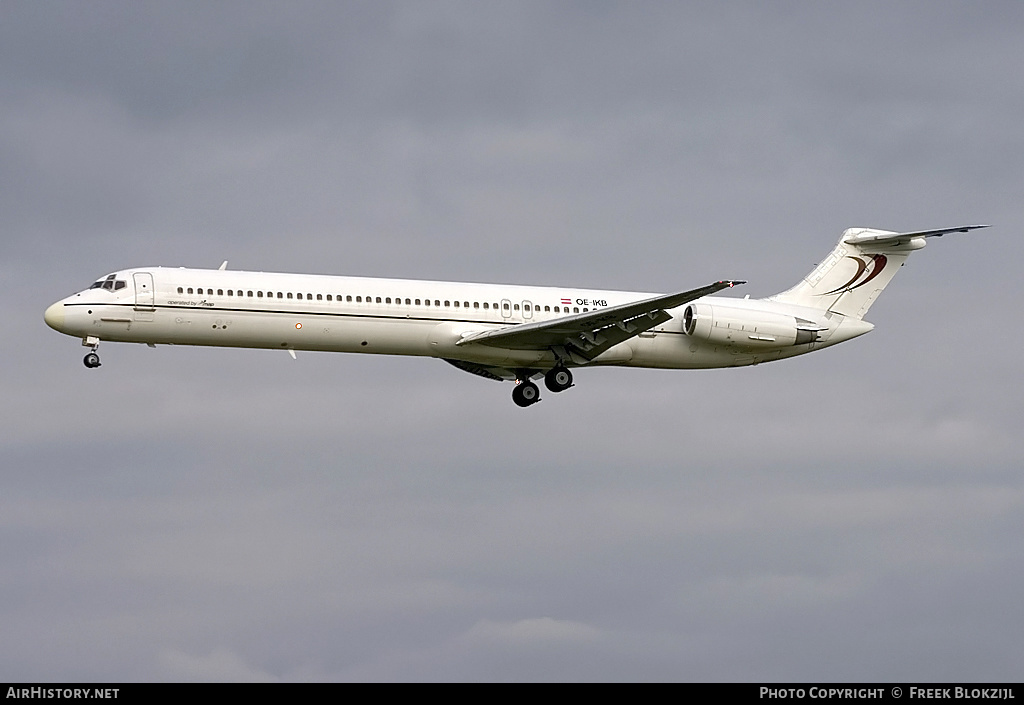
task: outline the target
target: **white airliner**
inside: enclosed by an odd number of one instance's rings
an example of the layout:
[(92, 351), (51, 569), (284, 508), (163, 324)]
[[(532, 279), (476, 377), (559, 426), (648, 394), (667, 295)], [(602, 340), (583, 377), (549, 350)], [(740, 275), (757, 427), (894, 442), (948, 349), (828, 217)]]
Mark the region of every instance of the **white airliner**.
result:
[(514, 380), (513, 401), (524, 408), (540, 400), (540, 388), (531, 380), (543, 377), (548, 390), (559, 393), (574, 385), (571, 369), (597, 365), (689, 369), (743, 366), (792, 357), (843, 342), (874, 329), (863, 316), (912, 251), (925, 247), (927, 238), (989, 226), (975, 225), (905, 233), (862, 228), (846, 229), (833, 251), (793, 288), (765, 299), (709, 297), (714, 293), (744, 282), (726, 280), (688, 291), (665, 295), (618, 291), (236, 271), (226, 269), (226, 261), (218, 270), (150, 267), (120, 270), (46, 309), (45, 322), (55, 330), (78, 338), (91, 350), (83, 359), (87, 368), (101, 366), (96, 350), (101, 341), (275, 349), (348, 352), (438, 357), (460, 369), (493, 380)]

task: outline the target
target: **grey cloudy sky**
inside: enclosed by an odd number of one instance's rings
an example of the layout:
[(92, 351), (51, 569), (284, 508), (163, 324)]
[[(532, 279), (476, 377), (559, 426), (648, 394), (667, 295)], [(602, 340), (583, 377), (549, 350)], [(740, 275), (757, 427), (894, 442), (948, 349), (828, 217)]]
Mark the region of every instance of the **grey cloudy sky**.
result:
[[(1024, 221), (1024, 5), (1018, 2), (698, 3), (672, 2), (2, 2), (0, 6), (0, 268), (8, 341), (0, 384), (0, 680), (1019, 680), (1024, 659), (1024, 570), (1019, 287)], [(78, 342), (45, 328), (43, 308), (114, 269), (144, 265), (238, 268), (674, 291), (726, 277), (749, 279), (745, 294), (769, 296), (806, 274), (848, 226), (918, 229), (990, 221), (992, 230), (942, 238), (914, 257), (872, 310), (873, 334), (819, 354), (752, 369), (700, 372), (580, 370), (576, 388), (526, 411), (511, 404), (509, 389), (430, 360), (117, 345), (102, 345), (103, 368), (86, 371)]]

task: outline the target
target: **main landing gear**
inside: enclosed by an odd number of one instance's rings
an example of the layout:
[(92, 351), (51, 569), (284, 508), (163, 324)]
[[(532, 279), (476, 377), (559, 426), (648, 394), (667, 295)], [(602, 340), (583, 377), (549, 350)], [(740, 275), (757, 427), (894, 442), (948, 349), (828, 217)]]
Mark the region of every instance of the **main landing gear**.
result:
[[(540, 401), (540, 389), (534, 382), (530, 381), (528, 372), (524, 372), (516, 382), (516, 386), (513, 390), (512, 396), (514, 403), (521, 407), (528, 407)], [(549, 391), (556, 393), (561, 392), (573, 386), (573, 375), (567, 368), (560, 366), (547, 371), (544, 378), (545, 385)]]
[(538, 386), (531, 381), (527, 380), (517, 382), (516, 386), (513, 390), (512, 396), (514, 403), (521, 407), (526, 407), (531, 405), (540, 401), (540, 392)]
[(88, 336), (82, 340), (82, 345), (91, 348), (91, 352), (87, 353), (83, 359), (83, 362), (86, 367), (91, 369), (99, 367), (101, 365), (99, 356), (96, 351), (98, 347), (100, 340), (93, 336)]
[(551, 391), (557, 393), (565, 390), (573, 386), (573, 377), (571, 372), (565, 367), (556, 367), (545, 373), (545, 386)]

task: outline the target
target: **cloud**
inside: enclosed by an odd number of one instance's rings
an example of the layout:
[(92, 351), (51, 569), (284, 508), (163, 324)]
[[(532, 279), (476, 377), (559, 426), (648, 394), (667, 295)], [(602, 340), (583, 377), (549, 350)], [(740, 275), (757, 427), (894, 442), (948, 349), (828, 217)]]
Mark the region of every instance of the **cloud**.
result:
[(161, 652), (159, 659), (160, 677), (169, 681), (205, 682), (277, 682), (279, 679), (249, 665), (241, 658), (230, 650), (225, 648), (219, 648), (205, 655), (195, 656), (176, 649), (168, 649)]

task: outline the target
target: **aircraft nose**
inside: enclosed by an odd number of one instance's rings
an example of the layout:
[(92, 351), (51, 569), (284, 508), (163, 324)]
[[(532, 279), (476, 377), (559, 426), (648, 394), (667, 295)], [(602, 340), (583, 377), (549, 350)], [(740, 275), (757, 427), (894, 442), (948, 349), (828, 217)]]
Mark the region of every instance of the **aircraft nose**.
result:
[(46, 309), (44, 313), (44, 319), (47, 325), (61, 333), (65, 320), (64, 304), (59, 302), (53, 304)]

